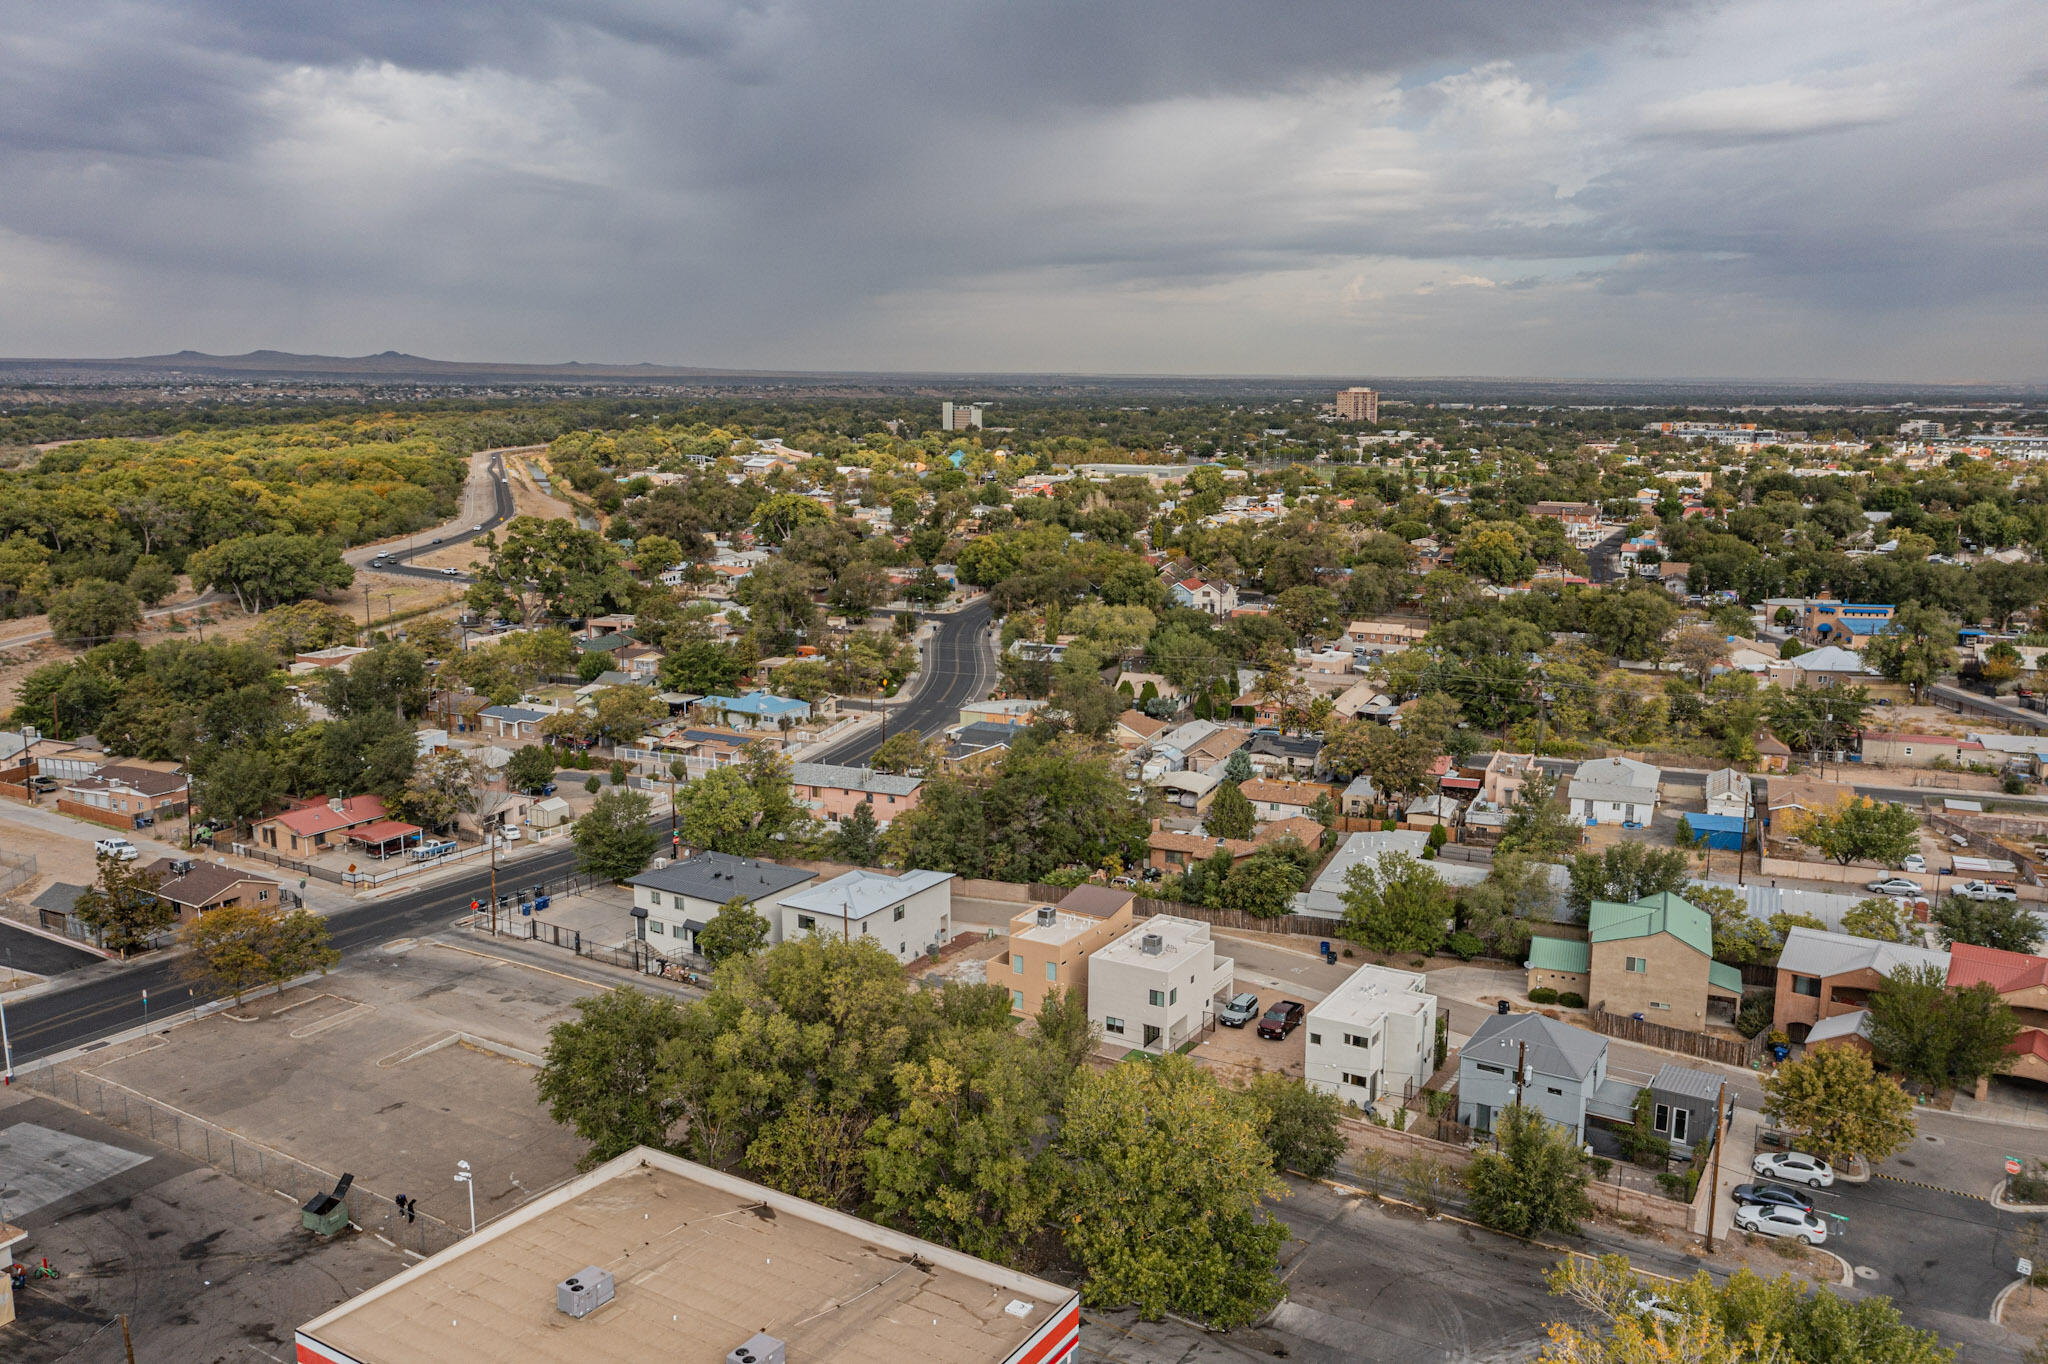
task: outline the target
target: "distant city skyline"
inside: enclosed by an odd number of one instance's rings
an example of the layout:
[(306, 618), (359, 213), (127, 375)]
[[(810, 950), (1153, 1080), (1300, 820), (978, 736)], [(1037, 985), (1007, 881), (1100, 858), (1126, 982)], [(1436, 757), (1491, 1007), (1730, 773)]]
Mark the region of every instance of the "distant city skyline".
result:
[(637, 363), (741, 369), (1195, 375), (1725, 377), (1996, 383), (2048, 381), (2047, 71), (2034, 8), (2009, 0), (1575, 5), (1308, 3), (1280, 8), (1156, 0), (1085, 9), (989, 0), (868, 7), (822, 1), (478, 5), (251, 6), (238, 0), (37, 6), (0, 0), (15, 39), (0, 62), (0, 355), (85, 357), (270, 348), (338, 356), (388, 350), (475, 361)]

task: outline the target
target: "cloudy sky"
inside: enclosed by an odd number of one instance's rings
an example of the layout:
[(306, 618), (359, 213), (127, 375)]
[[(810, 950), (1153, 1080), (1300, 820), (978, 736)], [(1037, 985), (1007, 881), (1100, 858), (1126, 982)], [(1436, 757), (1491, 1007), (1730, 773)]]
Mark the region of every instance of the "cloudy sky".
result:
[(0, 0), (0, 353), (27, 357), (279, 348), (344, 355), (394, 348), (449, 359), (638, 361), (735, 367), (1202, 373), (2044, 380), (2048, 371), (2048, 45), (2026, 0), (1283, 0), (346, 0)]

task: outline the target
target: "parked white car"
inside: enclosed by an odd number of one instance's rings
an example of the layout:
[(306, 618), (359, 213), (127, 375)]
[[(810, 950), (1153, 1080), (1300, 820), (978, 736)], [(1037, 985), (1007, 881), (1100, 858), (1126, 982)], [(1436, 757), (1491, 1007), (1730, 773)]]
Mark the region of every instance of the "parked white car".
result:
[(1901, 864), (1901, 869), (1908, 872), (1924, 874), (1927, 870), (1925, 859), (1921, 854), (1915, 853), (1904, 858)]
[(1827, 1239), (1827, 1231), (1824, 1223), (1817, 1214), (1787, 1207), (1744, 1205), (1736, 1210), (1733, 1221), (1738, 1229), (1776, 1237), (1790, 1237), (1808, 1245), (1820, 1245)]
[(1831, 1165), (1821, 1158), (1801, 1152), (1767, 1152), (1756, 1155), (1752, 1163), (1753, 1172), (1761, 1176), (1815, 1188), (1831, 1187), (1835, 1177)]
[(1975, 901), (2017, 901), (2017, 888), (2008, 882), (1988, 882), (1972, 880), (1964, 883), (1956, 889), (1956, 893)]
[(139, 849), (125, 838), (119, 837), (99, 838), (95, 844), (96, 855), (110, 856), (122, 861), (136, 860), (140, 856)]

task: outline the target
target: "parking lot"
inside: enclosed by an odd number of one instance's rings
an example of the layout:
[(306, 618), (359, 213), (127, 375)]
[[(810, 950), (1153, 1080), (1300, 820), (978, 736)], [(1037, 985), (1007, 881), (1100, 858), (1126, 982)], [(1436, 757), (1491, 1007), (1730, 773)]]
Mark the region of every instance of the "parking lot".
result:
[(405, 1268), (404, 1257), (372, 1236), (348, 1233), (326, 1241), (300, 1228), (297, 1206), (125, 1131), (108, 1127), (60, 1105), (13, 1090), (0, 1093), (0, 1145), (12, 1152), (7, 1182), (9, 1218), (32, 1234), (16, 1253), (50, 1261), (61, 1277), (35, 1280), (17, 1299), (17, 1322), (0, 1330), (0, 1357), (12, 1364), (99, 1363), (124, 1359), (118, 1317), (127, 1314), (137, 1360), (284, 1360), (292, 1357), (291, 1328)]

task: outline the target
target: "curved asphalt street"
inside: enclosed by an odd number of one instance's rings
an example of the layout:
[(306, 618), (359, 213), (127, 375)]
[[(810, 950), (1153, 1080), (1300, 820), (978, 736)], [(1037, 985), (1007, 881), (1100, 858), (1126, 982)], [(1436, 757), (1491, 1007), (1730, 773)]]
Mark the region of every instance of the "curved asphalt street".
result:
[(956, 612), (934, 615), (938, 630), (923, 644), (924, 659), (915, 690), (910, 696), (876, 704), (886, 718), (885, 726), (864, 727), (845, 738), (806, 755), (806, 761), (852, 765), (864, 763), (883, 742), (884, 735), (914, 728), (927, 738), (958, 722), (960, 707), (989, 693), (998, 674), (991, 638), (992, 607), (984, 596)]
[(471, 574), (412, 566), (406, 561), (453, 543), (465, 543), (479, 535), (503, 526), (515, 515), (514, 502), (504, 464), (504, 455), (510, 450), (538, 447), (510, 447), (480, 452), (488, 458), (489, 479), (493, 502), (491, 513), (480, 522), (468, 521), (470, 510), (466, 505), (459, 516), (422, 541), (419, 535), (409, 537), (405, 547), (392, 543), (363, 546), (343, 556), (358, 569), (369, 568), (371, 559), (387, 560), (372, 571), (422, 579), (468, 583), (474, 581)]

